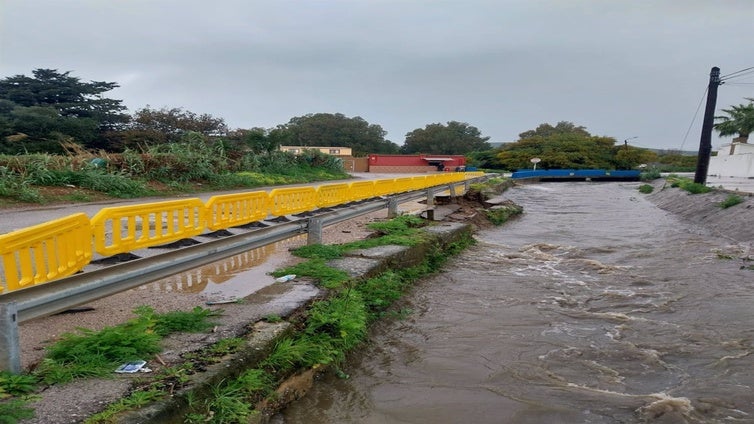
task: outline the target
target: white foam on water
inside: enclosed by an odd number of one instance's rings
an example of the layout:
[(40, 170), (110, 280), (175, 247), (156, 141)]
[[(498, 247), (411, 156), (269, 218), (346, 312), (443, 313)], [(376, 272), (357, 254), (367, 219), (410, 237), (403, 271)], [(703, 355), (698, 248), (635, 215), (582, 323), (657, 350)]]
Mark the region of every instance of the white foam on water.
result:
[(648, 396), (655, 399), (654, 401), (638, 409), (636, 412), (646, 418), (654, 419), (670, 413), (678, 413), (687, 418), (694, 410), (690, 400), (685, 397), (672, 397), (664, 393), (656, 393)]

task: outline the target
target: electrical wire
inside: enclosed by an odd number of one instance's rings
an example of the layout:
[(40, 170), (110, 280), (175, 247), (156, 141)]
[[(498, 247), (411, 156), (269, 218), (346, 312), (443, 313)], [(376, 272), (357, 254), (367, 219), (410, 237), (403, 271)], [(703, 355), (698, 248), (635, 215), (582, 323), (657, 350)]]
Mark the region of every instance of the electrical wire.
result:
[[(754, 67), (749, 67), (720, 77), (719, 81), (721, 82), (732, 78), (737, 78), (754, 73)], [(737, 75), (737, 74), (741, 74), (742, 75)]]
[(689, 134), (695, 121), (697, 117), (702, 104), (707, 94), (708, 88), (709, 87), (706, 87), (695, 112), (691, 122), (684, 136), (683, 141), (679, 150), (683, 150)]

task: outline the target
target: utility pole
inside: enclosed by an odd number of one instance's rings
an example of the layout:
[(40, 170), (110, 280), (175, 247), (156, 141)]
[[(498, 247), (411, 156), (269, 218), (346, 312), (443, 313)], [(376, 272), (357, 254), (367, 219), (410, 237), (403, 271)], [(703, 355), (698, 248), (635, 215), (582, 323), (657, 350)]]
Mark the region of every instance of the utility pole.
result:
[(708, 170), (711, 153), (711, 136), (713, 127), (714, 113), (716, 105), (718, 87), (720, 84), (720, 70), (717, 66), (711, 69), (708, 89), (706, 106), (703, 121), (701, 133), (697, 164), (694, 181), (696, 183), (705, 184)]

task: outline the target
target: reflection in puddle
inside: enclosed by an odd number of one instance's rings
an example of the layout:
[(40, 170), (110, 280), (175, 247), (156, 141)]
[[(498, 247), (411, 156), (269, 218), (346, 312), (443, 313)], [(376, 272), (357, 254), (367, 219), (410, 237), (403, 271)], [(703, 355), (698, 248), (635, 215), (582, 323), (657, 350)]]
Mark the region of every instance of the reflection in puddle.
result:
[(262, 288), (275, 283), (274, 279), (269, 273), (283, 266), (291, 257), (287, 250), (306, 244), (306, 236), (302, 235), (241, 253), (222, 260), (162, 279), (150, 284), (145, 285), (140, 288), (151, 291), (184, 293), (191, 294), (203, 294), (210, 300), (215, 301), (242, 298)]

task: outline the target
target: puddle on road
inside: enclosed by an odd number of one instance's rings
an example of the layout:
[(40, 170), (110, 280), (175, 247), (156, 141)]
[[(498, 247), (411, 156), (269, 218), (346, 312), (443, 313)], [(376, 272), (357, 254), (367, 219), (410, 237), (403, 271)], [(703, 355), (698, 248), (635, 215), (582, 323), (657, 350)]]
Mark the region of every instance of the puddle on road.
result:
[(289, 253), (289, 249), (301, 246), (306, 243), (306, 236), (302, 235), (247, 251), (237, 255), (147, 284), (139, 288), (140, 290), (172, 293), (201, 294), (207, 301), (220, 302), (243, 298), (263, 288), (275, 283), (274, 278), (268, 274), (288, 264), (294, 257)]

